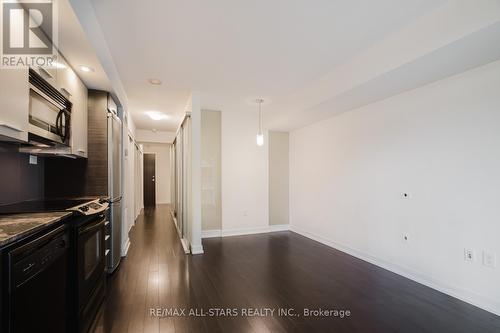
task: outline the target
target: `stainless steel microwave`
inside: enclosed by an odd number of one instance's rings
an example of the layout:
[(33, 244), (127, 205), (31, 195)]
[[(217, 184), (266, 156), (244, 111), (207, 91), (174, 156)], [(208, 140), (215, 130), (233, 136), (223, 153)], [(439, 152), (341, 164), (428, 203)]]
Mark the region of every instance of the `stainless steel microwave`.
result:
[(29, 76), (29, 85), (30, 89), (29, 96), (29, 119), (28, 130), (30, 137), (30, 141), (37, 141), (40, 137), (44, 143), (50, 145), (69, 145), (71, 129), (71, 102), (55, 88), (47, 82), (32, 69), (30, 69)]

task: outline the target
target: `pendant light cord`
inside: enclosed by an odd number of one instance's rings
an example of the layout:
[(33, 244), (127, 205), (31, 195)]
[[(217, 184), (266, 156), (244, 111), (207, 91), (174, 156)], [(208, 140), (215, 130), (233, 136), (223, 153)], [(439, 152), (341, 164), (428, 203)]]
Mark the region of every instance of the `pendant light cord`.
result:
[(262, 103), (262, 99), (260, 99), (259, 102), (259, 134), (262, 134), (262, 112), (261, 107)]

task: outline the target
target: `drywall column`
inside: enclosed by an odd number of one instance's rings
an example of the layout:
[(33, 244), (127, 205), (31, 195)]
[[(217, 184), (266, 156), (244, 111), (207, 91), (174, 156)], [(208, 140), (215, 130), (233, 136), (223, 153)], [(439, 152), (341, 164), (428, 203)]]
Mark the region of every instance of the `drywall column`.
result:
[(191, 94), (190, 102), (191, 110), (190, 109), (191, 117), (191, 160), (191, 170), (190, 195), (191, 197), (189, 211), (190, 209), (190, 217), (188, 232), (189, 241), (192, 254), (203, 254), (203, 249), (201, 241), (201, 105), (198, 91)]
[(269, 134), (269, 225), (282, 225), (289, 224), (289, 132), (282, 132), (270, 131)]

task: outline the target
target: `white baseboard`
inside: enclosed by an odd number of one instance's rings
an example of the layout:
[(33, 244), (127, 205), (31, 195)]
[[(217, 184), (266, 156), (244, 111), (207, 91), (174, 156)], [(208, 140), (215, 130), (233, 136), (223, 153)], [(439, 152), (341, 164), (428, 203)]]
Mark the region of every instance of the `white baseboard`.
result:
[(182, 245), (185, 254), (189, 254), (191, 252), (188, 240), (184, 238), (182, 238), (180, 231), (178, 227), (177, 220), (172, 210), (170, 210), (170, 213), (172, 218), (174, 222), (174, 226), (176, 230)]
[(222, 233), (220, 229), (213, 229), (211, 230), (202, 230), (202, 238), (213, 238), (222, 237)]
[(130, 240), (128, 237), (125, 245), (122, 249), (121, 251), (121, 255), (122, 257), (126, 257), (130, 246)]
[(191, 245), (191, 254), (195, 255), (199, 254), (203, 254), (204, 253), (203, 246), (201, 245)]
[(173, 212), (173, 211), (170, 210), (170, 212), (172, 219), (173, 219), (176, 230), (180, 238), (182, 239), (178, 226), (178, 223), (176, 218)]
[(407, 278), (434, 289), (471, 304), (492, 313), (500, 316), (500, 302), (477, 294), (473, 292), (452, 286), (442, 281), (437, 280), (405, 267), (395, 264), (389, 262), (366, 253), (349, 247), (327, 239), (322, 236), (309, 232), (302, 228), (291, 225), (289, 230), (308, 238), (319, 242), (323, 244), (336, 249), (380, 267)]
[(281, 225), (270, 225), (268, 226), (269, 232), (290, 231), (290, 225), (288, 224), (283, 224)]
[(186, 238), (181, 238), (181, 243), (185, 254), (189, 254), (190, 252), (190, 248), (189, 243)]
[(221, 229), (203, 230), (202, 233), (202, 238), (228, 237), (232, 236), (236, 236), (257, 234), (275, 232), (281, 231), (285, 231), (289, 230), (289, 225), (268, 225), (270, 226), (257, 227), (243, 228), (225, 229), (219, 230)]

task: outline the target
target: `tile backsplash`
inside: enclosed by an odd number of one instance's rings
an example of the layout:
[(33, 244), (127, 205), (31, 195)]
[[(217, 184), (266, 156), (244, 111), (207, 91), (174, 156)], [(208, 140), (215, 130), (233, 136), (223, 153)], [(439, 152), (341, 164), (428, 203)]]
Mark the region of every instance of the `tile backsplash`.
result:
[[(44, 196), (44, 167), (45, 161), (43, 157), (38, 156), (36, 159), (37, 164), (30, 164), (30, 155), (26, 154), (22, 154), (18, 152), (18, 146), (4, 143), (0, 143), (0, 205), (35, 199), (42, 199)], [(32, 163), (36, 161), (32, 158)]]

